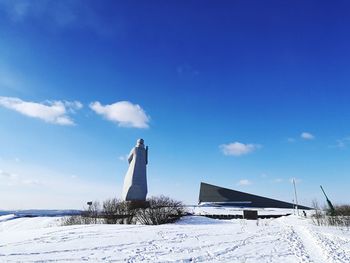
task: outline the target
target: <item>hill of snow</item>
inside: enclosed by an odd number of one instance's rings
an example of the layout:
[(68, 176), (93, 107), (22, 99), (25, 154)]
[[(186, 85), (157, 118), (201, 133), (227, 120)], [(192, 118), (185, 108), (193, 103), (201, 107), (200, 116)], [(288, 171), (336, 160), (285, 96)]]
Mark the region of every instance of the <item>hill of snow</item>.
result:
[(16, 215), (16, 217), (24, 217), (47, 216), (59, 216), (76, 215), (81, 213), (81, 211), (79, 210), (43, 210), (32, 209), (28, 210), (0, 210), (0, 216), (12, 214)]
[(156, 226), (132, 225), (94, 225), (60, 226), (60, 218), (54, 217), (14, 218), (9, 215), (0, 217), (0, 262), (79, 262), (83, 261), (98, 262), (264, 262), (350, 262), (350, 234), (349, 230), (330, 227), (321, 227), (311, 224), (309, 219), (301, 218), (293, 215), (276, 219), (263, 219), (256, 221), (250, 221), (241, 219), (231, 220), (216, 220), (198, 216), (191, 216), (185, 217), (175, 224)]

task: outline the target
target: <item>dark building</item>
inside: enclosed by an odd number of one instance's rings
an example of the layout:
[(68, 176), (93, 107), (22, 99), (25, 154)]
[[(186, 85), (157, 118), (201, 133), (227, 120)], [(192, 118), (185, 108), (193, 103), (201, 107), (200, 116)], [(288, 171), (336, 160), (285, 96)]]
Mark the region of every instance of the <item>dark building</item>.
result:
[[(216, 203), (221, 205), (225, 205), (241, 207), (269, 208), (294, 208), (294, 204), (282, 201), (260, 196), (255, 195), (238, 191), (217, 186), (201, 182), (200, 189), (199, 199), (199, 203), (207, 202), (212, 203)], [(304, 206), (298, 205), (299, 209), (309, 210), (313, 208), (311, 208)]]

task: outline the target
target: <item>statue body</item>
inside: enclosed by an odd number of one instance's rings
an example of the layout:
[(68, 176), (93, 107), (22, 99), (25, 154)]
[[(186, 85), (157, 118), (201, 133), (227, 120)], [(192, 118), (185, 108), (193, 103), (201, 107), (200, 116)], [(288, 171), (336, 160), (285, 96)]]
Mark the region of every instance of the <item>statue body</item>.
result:
[(139, 139), (136, 146), (132, 149), (128, 157), (129, 167), (127, 172), (125, 176), (123, 189), (122, 196), (123, 201), (146, 201), (147, 188), (146, 166), (148, 162), (148, 147), (144, 146), (144, 139)]

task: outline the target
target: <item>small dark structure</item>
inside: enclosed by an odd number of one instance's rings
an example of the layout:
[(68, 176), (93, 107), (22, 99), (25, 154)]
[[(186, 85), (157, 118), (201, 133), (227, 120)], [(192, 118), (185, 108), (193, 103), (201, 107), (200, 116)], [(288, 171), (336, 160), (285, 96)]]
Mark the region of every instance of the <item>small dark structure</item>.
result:
[(256, 210), (243, 210), (243, 218), (246, 219), (250, 220), (254, 220), (258, 219), (258, 211)]
[[(246, 193), (234, 190), (213, 185), (201, 182), (200, 189), (199, 199), (199, 203), (205, 202), (212, 203), (224, 206), (248, 207), (263, 208), (282, 208), (293, 209), (295, 205), (294, 204), (278, 200)], [(311, 210), (312, 208), (300, 205), (298, 205), (298, 209)]]

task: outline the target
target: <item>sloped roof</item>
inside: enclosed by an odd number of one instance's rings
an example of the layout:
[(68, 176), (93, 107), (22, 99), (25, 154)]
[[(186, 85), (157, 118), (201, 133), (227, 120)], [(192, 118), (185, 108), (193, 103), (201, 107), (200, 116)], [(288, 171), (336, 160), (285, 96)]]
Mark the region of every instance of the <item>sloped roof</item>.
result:
[[(294, 204), (278, 200), (260, 196), (238, 191), (209, 184), (207, 183), (201, 182), (200, 188), (199, 199), (199, 203), (205, 202), (220, 203), (234, 206), (245, 207), (270, 208), (294, 208)], [(312, 209), (312, 208), (300, 205), (298, 205), (298, 208), (308, 210)]]

